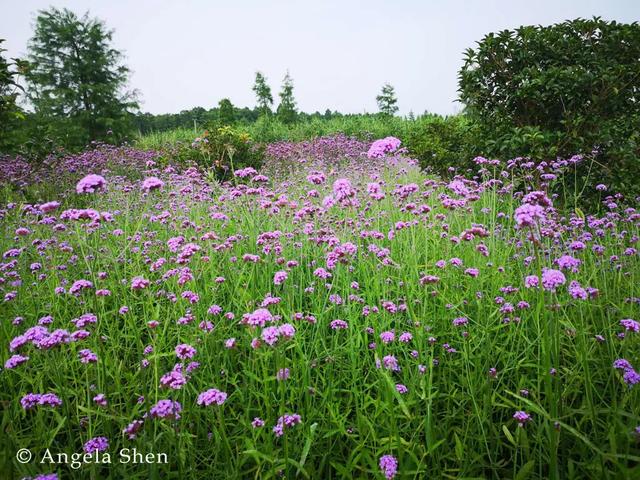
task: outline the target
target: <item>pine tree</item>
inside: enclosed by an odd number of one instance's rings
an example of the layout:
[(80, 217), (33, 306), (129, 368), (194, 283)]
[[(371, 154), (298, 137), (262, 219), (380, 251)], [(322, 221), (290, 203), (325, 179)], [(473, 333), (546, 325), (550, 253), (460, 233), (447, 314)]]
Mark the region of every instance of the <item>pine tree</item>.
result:
[(134, 93), (124, 91), (130, 70), (121, 63), (122, 54), (111, 46), (113, 31), (107, 29), (103, 22), (86, 14), (80, 18), (70, 10), (53, 8), (38, 12), (34, 35), (28, 45), (29, 68), (25, 76), (29, 88), (28, 97), (37, 114), (52, 119), (68, 133), (73, 130), (76, 136), (75, 141), (84, 144), (91, 140), (119, 139), (126, 135), (131, 125), (130, 111), (138, 108)]
[(277, 109), (277, 115), (284, 124), (294, 123), (297, 117), (296, 102), (293, 93), (293, 81), (288, 71), (287, 72), (283, 80), (281, 91), (279, 95), (281, 99)]
[(5, 39), (0, 39), (0, 153), (8, 152), (15, 145), (11, 135), (15, 129), (19, 119), (24, 118), (23, 113), (16, 103), (18, 92), (23, 89), (17, 82), (18, 70), (14, 67), (18, 66), (19, 61), (14, 59), (12, 63), (4, 58), (3, 54), (6, 50), (1, 46)]
[(218, 108), (219, 106), (218, 115), (218, 119), (222, 125), (233, 125), (235, 122), (235, 109), (232, 103), (227, 97), (219, 101)]
[(271, 115), (271, 107), (273, 104), (273, 99), (270, 87), (267, 83), (266, 77), (260, 72), (256, 72), (255, 80), (253, 90), (255, 92), (257, 100), (257, 105), (262, 115)]
[(380, 112), (384, 115), (393, 116), (398, 110), (397, 104), (397, 99), (395, 93), (394, 87), (388, 83), (385, 83), (382, 88), (381, 94), (376, 97), (376, 98)]

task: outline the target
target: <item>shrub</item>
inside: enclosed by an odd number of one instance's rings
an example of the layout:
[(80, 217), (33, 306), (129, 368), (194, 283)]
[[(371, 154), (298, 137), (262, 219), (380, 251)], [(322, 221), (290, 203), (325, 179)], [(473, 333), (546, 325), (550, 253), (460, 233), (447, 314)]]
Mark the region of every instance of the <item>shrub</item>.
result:
[(485, 141), (484, 148), (488, 154), (505, 158), (527, 156), (540, 160), (569, 157), (577, 153), (589, 154), (596, 149), (594, 162), (585, 162), (576, 176), (576, 182), (586, 182), (594, 178), (617, 189), (640, 191), (640, 186), (628, 181), (629, 175), (638, 170), (640, 116), (637, 110), (640, 94), (640, 25), (604, 21), (597, 17), (590, 20), (578, 19), (549, 26), (526, 26), (485, 36), (475, 49), (467, 49), (465, 62), (459, 74), (460, 99), (466, 104), (468, 111), (480, 124), (480, 138)]
[(193, 158), (199, 166), (213, 170), (219, 179), (228, 178), (233, 170), (248, 167), (259, 167), (263, 156), (263, 150), (261, 146), (253, 142), (248, 134), (228, 125), (221, 126), (211, 123), (201, 136), (196, 138), (192, 145), (192, 149), (197, 153)]
[(473, 167), (472, 159), (482, 153), (476, 144), (477, 126), (465, 116), (461, 115), (442, 117), (438, 115), (427, 115), (409, 124), (404, 138), (402, 138), (412, 157), (419, 159), (422, 169), (430, 169), (441, 174), (446, 174), (450, 168), (465, 169)]

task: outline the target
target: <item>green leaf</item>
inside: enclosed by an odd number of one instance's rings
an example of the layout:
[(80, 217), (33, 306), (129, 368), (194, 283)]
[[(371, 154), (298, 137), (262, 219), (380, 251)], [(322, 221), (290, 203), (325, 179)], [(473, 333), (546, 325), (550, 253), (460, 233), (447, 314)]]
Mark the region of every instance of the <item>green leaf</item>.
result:
[(456, 456), (459, 461), (462, 461), (464, 457), (464, 448), (457, 434), (454, 434), (455, 446), (455, 452)]
[(515, 447), (517, 444), (515, 440), (510, 432), (506, 426), (505, 424), (504, 426), (503, 424), (502, 429), (505, 435), (511, 444), (512, 443)]
[(531, 460), (525, 464), (519, 471), (515, 477), (514, 480), (523, 480), (527, 478), (533, 470), (535, 466), (535, 464), (534, 460)]
[[(318, 426), (318, 423), (313, 423), (310, 428), (310, 432), (306, 440), (302, 453), (300, 460), (300, 469), (304, 466), (307, 457), (309, 453), (315, 432)], [(298, 474), (301, 472), (298, 470)]]

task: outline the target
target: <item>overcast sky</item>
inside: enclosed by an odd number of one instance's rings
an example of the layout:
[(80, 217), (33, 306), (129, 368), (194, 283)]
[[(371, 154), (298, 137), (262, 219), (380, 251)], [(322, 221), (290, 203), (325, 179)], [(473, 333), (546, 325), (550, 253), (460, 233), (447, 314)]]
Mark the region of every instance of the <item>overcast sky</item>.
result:
[(103, 20), (114, 30), (114, 47), (125, 51), (127, 65), (133, 70), (129, 85), (140, 92), (142, 110), (154, 113), (176, 112), (196, 106), (210, 108), (226, 96), (237, 106), (255, 106), (255, 98), (251, 89), (256, 69), (267, 75), (276, 101), (282, 79), (288, 68), (294, 81), (294, 93), (300, 109), (310, 112), (330, 109), (353, 113), (377, 111), (375, 98), (384, 82), (390, 82), (396, 89), (401, 114), (431, 112), (451, 115), (462, 108), (456, 101), (457, 73), (462, 64), (462, 53), (487, 33), (528, 24), (549, 24), (568, 19), (598, 15), (606, 19), (627, 22), (640, 21), (640, 0), (480, 0), (476, 1), (394, 0), (332, 0), (328, 1), (212, 0), (150, 1), (134, 0), (82, 1), (0, 0), (0, 38), (5, 38), (9, 57), (25, 55), (36, 12), (49, 6), (66, 7), (80, 14), (87, 11)]

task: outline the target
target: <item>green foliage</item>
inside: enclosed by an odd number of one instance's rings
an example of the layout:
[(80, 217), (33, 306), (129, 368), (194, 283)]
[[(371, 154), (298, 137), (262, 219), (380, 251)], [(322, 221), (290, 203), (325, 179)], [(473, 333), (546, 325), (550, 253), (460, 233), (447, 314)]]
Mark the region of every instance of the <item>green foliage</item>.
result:
[(236, 121), (235, 119), (234, 106), (228, 98), (225, 98), (219, 101), (218, 108), (218, 116), (219, 122), (223, 125), (233, 125)]
[[(640, 192), (640, 186), (628, 181), (629, 175), (638, 171), (640, 151), (638, 140), (640, 115), (637, 108), (640, 96), (640, 25), (604, 21), (597, 17), (590, 20), (577, 19), (549, 26), (526, 26), (485, 36), (476, 48), (466, 51), (464, 65), (459, 74), (459, 93), (469, 112), (482, 125), (479, 134), (490, 154), (504, 158), (527, 156), (537, 159), (552, 159), (598, 150), (597, 163), (590, 173), (604, 183), (629, 191)], [(587, 170), (578, 172), (578, 181), (587, 179)]]
[(381, 94), (376, 97), (376, 100), (380, 111), (383, 115), (387, 115), (392, 116), (398, 111), (397, 103), (397, 99), (394, 87), (388, 83), (385, 83), (382, 88)]
[[(434, 114), (428, 114), (412, 119), (408, 119), (370, 114), (366, 115), (336, 115), (326, 120), (321, 115), (305, 117), (293, 124), (285, 124), (276, 117), (261, 116), (256, 122), (233, 130), (246, 132), (254, 142), (261, 144), (284, 140), (291, 141), (307, 140), (322, 136), (341, 134), (365, 140), (370, 140), (392, 136), (398, 137), (409, 150), (410, 155), (420, 161), (421, 166), (446, 175), (451, 166), (459, 170), (472, 167), (471, 159), (483, 153), (482, 146), (478, 140), (478, 126), (464, 115), (442, 117)], [(166, 132), (159, 132), (141, 136), (136, 141), (136, 146), (145, 149), (165, 150), (177, 145), (184, 145), (180, 159), (184, 160), (193, 158), (193, 151), (188, 147), (198, 134), (192, 129), (178, 129)], [(219, 125), (210, 130), (218, 129)]]
[(403, 139), (405, 145), (409, 148), (411, 155), (419, 160), (422, 168), (431, 170), (443, 175), (447, 175), (449, 168), (466, 169), (473, 167), (471, 160), (482, 152), (477, 144), (477, 125), (472, 122), (465, 115), (460, 115), (444, 117), (437, 115), (427, 115), (414, 122), (409, 122), (410, 127), (406, 131), (406, 135)]
[(16, 140), (13, 136), (18, 123), (24, 118), (24, 114), (16, 103), (18, 93), (22, 88), (17, 82), (18, 71), (14, 70), (14, 66), (20, 68), (20, 61), (14, 59), (12, 63), (6, 60), (2, 53), (7, 50), (1, 47), (5, 39), (0, 39), (0, 152), (7, 152), (12, 150), (16, 144)]
[(28, 97), (38, 115), (49, 119), (58, 136), (69, 146), (80, 147), (93, 140), (119, 142), (127, 136), (132, 126), (130, 111), (137, 108), (134, 93), (124, 91), (130, 69), (121, 64), (121, 53), (111, 46), (113, 32), (108, 30), (103, 22), (85, 15), (80, 18), (67, 9), (52, 8), (38, 12), (34, 35), (29, 44), (29, 68), (25, 75), (29, 87)]
[(217, 178), (221, 180), (230, 179), (234, 170), (251, 166), (255, 168), (259, 166), (263, 155), (263, 150), (261, 146), (253, 143), (249, 134), (229, 125), (221, 125), (213, 123), (198, 137), (190, 144), (180, 144), (177, 152), (170, 152), (169, 159), (189, 160), (214, 173)]
[(293, 95), (293, 81), (288, 71), (287, 72), (283, 80), (281, 91), (279, 95), (281, 99), (277, 109), (277, 116), (284, 124), (290, 124), (296, 121), (297, 115), (296, 101)]
[(260, 72), (256, 72), (253, 90), (255, 92), (259, 111), (263, 115), (267, 115), (271, 114), (271, 108), (273, 104), (273, 98), (270, 87), (267, 83), (266, 77)]

